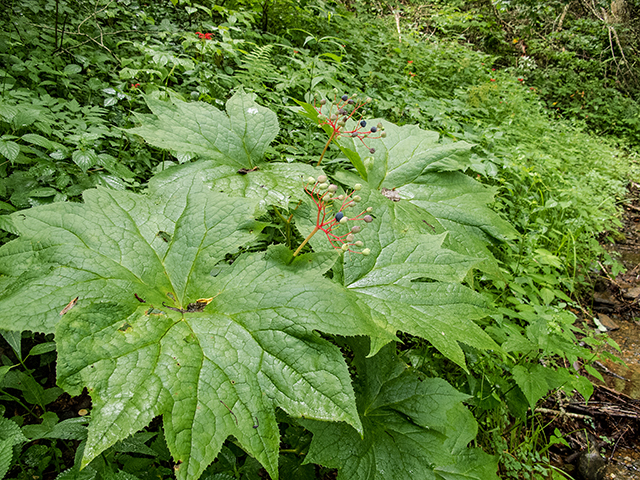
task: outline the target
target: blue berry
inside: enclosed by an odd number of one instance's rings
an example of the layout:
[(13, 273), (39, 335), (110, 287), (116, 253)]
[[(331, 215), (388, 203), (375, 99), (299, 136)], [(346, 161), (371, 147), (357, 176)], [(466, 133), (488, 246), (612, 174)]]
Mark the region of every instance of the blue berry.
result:
[(360, 123), (360, 124), (362, 127), (366, 127), (366, 121), (364, 120), (363, 119)]
[(377, 127), (373, 126), (372, 128), (371, 126), (371, 132), (373, 133), (377, 132)]
[(343, 212), (340, 212), (336, 213), (335, 217), (336, 221), (340, 222), (340, 221), (344, 216)]
[(344, 101), (347, 101), (349, 97), (348, 96), (347, 94), (344, 95), (340, 98)]

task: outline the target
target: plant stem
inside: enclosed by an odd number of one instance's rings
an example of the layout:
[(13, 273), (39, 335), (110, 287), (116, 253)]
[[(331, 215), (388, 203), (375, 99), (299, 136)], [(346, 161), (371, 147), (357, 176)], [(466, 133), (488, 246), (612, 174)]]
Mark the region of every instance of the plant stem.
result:
[(327, 150), (329, 146), (333, 140), (336, 134), (336, 132), (334, 131), (326, 144), (322, 152), (316, 167), (319, 167)]
[(320, 228), (316, 225), (313, 230), (305, 239), (293, 254), (294, 257), (298, 255), (303, 247), (304, 247), (311, 238)]

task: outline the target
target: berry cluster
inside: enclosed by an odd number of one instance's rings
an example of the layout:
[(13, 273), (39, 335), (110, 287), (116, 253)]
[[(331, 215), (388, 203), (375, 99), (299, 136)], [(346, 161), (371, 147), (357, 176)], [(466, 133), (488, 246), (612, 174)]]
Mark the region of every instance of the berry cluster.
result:
[[(375, 153), (375, 148), (370, 147), (365, 143), (365, 139), (377, 139), (386, 137), (386, 133), (382, 124), (380, 123), (376, 126), (367, 127), (367, 122), (363, 118), (363, 107), (372, 101), (372, 98), (359, 99), (354, 95), (343, 94), (339, 99), (336, 91), (333, 102), (329, 103), (324, 99), (319, 100), (314, 96), (314, 107), (318, 114), (319, 125), (328, 125), (332, 131), (331, 136), (322, 153), (317, 165), (319, 166), (330, 143), (338, 137), (349, 137), (358, 138), (371, 154)], [(355, 128), (346, 129), (346, 125), (349, 120), (355, 120)]]
[(363, 226), (357, 225), (353, 226), (341, 235), (333, 232), (351, 221), (363, 221), (370, 224), (374, 218), (369, 214), (373, 209), (369, 207), (351, 218), (347, 213), (347, 210), (353, 208), (361, 201), (361, 197), (355, 193), (361, 189), (362, 185), (356, 184), (350, 194), (337, 194), (338, 187), (333, 184), (329, 184), (325, 175), (320, 175), (317, 180), (312, 177), (307, 177), (304, 189), (314, 202), (317, 208), (316, 226), (312, 232), (298, 248), (294, 254), (296, 256), (313, 235), (318, 231), (322, 231), (335, 249), (362, 254), (366, 256), (370, 254), (370, 249), (366, 248), (359, 251), (354, 249), (364, 247), (363, 241), (355, 240), (356, 235), (361, 232)]
[(195, 32), (196, 35), (202, 40), (211, 40), (213, 35), (213, 33), (207, 33)]

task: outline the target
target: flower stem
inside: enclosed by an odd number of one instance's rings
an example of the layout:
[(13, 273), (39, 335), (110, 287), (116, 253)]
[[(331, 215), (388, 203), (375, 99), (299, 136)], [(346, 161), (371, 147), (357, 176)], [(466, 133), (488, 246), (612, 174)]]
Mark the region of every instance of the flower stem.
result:
[(305, 239), (293, 254), (294, 257), (298, 255), (302, 249), (308, 242), (315, 233), (321, 229), (316, 225), (313, 230)]
[(336, 135), (336, 131), (334, 131), (326, 144), (322, 152), (316, 167), (319, 167), (328, 148), (331, 143), (335, 137)]

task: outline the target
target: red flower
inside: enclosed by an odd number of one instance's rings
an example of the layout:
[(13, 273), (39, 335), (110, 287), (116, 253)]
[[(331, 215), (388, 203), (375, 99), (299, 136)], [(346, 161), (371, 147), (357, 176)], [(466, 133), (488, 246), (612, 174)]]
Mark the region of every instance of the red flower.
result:
[(494, 71), (497, 69), (493, 68), (490, 70)]
[(297, 50), (293, 50), (294, 55), (295, 54), (299, 53), (299, 51)]
[(408, 64), (412, 64), (413, 62), (414, 61), (410, 60), (409, 59)]
[(491, 82), (495, 82), (496, 80), (497, 79), (492, 79), (494, 78), (490, 79)]
[(212, 36), (212, 33), (206, 33), (204, 36), (206, 40), (211, 40)]
[(522, 78), (518, 78), (518, 81), (522, 82), (525, 80)]
[(138, 88), (141, 85), (138, 83), (134, 84), (131, 84), (131, 88), (134, 89)]
[(415, 77), (416, 74), (412, 72), (409, 72), (411, 77)]

